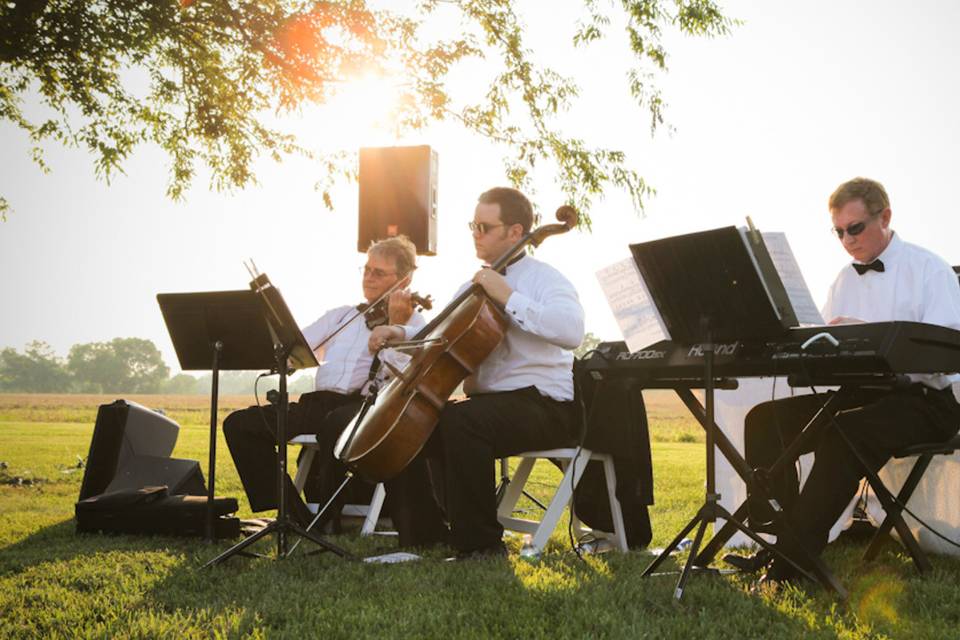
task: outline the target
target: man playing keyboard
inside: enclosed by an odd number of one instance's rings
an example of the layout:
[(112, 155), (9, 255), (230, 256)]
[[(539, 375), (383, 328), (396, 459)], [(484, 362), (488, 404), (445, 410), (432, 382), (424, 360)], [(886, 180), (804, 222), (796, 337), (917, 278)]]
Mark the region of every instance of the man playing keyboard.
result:
[[(892, 452), (909, 445), (950, 439), (960, 428), (960, 407), (951, 385), (960, 375), (911, 375), (913, 385), (894, 390), (862, 389), (851, 395), (834, 419), (806, 451), (815, 453), (815, 462), (801, 492), (794, 466), (771, 480), (772, 495), (785, 510), (787, 523), (806, 550), (818, 556), (826, 546), (830, 529), (853, 499), (864, 476), (863, 464), (876, 472), (890, 459)], [(960, 330), (960, 290), (955, 273), (944, 260), (924, 248), (903, 241), (890, 226), (892, 212), (886, 191), (879, 182), (857, 177), (839, 186), (828, 201), (833, 231), (853, 261), (842, 269), (829, 291), (823, 315), (831, 324), (890, 321), (916, 321)], [(825, 402), (825, 394), (799, 396), (763, 403), (753, 408), (745, 419), (745, 457), (752, 468), (769, 468)], [(762, 582), (777, 582), (796, 578), (796, 570), (783, 559), (761, 551), (753, 560), (736, 564), (755, 569), (773, 560)], [(754, 527), (772, 519), (771, 505), (751, 495), (750, 518)], [(803, 565), (804, 556), (792, 536), (780, 536), (777, 549)]]

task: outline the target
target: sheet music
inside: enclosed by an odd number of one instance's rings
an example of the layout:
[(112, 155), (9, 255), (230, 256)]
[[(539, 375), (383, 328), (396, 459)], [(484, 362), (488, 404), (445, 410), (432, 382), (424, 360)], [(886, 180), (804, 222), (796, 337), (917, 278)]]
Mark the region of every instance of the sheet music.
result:
[[(755, 248), (751, 239), (751, 235), (759, 232), (753, 227), (752, 222), (748, 215), (747, 220), (750, 228), (740, 227), (737, 228), (744, 243), (745, 247), (755, 270), (760, 277), (760, 281), (767, 298), (772, 308), (776, 310), (778, 320), (783, 321), (783, 313), (778, 306), (778, 301), (770, 289), (771, 283), (768, 282), (759, 263)], [(775, 270), (779, 273), (779, 269), (771, 256), (771, 261)], [(793, 306), (788, 294), (788, 300), (781, 303), (789, 302)], [(759, 241), (763, 238), (755, 238)], [(786, 295), (786, 289), (784, 286), (784, 292)], [(770, 253), (768, 248), (767, 253)]]
[(635, 352), (662, 340), (671, 338), (632, 258), (628, 258), (597, 271), (596, 275), (630, 352)]
[(764, 243), (782, 281), (799, 323), (804, 324), (821, 325), (825, 324), (808, 288), (795, 257), (784, 232), (761, 232)]

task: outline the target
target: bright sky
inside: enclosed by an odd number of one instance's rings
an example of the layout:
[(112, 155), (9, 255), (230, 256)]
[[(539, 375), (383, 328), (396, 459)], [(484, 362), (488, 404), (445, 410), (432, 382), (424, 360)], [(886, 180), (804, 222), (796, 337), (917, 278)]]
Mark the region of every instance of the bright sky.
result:
[[(566, 273), (578, 288), (587, 313), (587, 330), (609, 340), (620, 336), (595, 279), (595, 271), (628, 255), (628, 243), (744, 222), (748, 214), (761, 230), (786, 232), (817, 303), (848, 257), (828, 232), (827, 196), (840, 182), (860, 174), (883, 181), (892, 200), (893, 226), (904, 239), (932, 248), (952, 264), (960, 264), (960, 221), (953, 198), (960, 150), (960, 43), (953, 32), (960, 21), (960, 3), (831, 0), (789, 2), (723, 1), (727, 14), (745, 21), (730, 37), (716, 40), (668, 37), (670, 73), (658, 80), (669, 105), (667, 116), (677, 132), (649, 138), (646, 114), (631, 107), (624, 81), (626, 53), (612, 44), (576, 54), (565, 50), (577, 2), (551, 4), (551, 11), (530, 10), (526, 42), (539, 59), (578, 79), (584, 99), (566, 122), (567, 130), (596, 144), (625, 148), (634, 167), (659, 191), (639, 218), (624, 195), (612, 191), (593, 211), (594, 231), (549, 238), (537, 254)], [(340, 185), (335, 192), (336, 212), (323, 209), (311, 165), (297, 161), (260, 165), (260, 185), (235, 194), (211, 194), (200, 177), (184, 204), (165, 200), (166, 160), (158, 151), (143, 148), (110, 186), (95, 180), (91, 159), (82, 151), (49, 147), (50, 174), (44, 175), (29, 159), (27, 137), (8, 125), (0, 125), (0, 190), (15, 210), (0, 227), (0, 300), (0, 346), (20, 348), (33, 339), (45, 340), (63, 357), (73, 344), (130, 336), (153, 339), (174, 372), (179, 368), (155, 299), (156, 293), (245, 288), (249, 279), (241, 263), (251, 256), (284, 294), (299, 323), (308, 324), (327, 307), (360, 300), (356, 184)], [(308, 143), (347, 148), (384, 144), (431, 144), (440, 157), (438, 256), (421, 260), (414, 288), (442, 302), (478, 268), (466, 226), (479, 192), (503, 181), (498, 149), (449, 127), (438, 127), (400, 141), (355, 122), (356, 105), (309, 113), (300, 127)], [(535, 198), (546, 222), (563, 201), (545, 174)], [(457, 80), (467, 84), (476, 69), (466, 69)]]

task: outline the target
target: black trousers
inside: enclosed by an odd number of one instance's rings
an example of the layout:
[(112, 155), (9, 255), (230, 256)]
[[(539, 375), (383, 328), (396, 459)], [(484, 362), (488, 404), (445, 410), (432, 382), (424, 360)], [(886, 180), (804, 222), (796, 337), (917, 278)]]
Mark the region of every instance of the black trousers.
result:
[[(223, 428), (226, 441), (252, 509), (254, 512), (277, 508), (277, 463), (276, 430), (277, 408), (271, 404), (261, 408), (256, 406), (231, 413), (224, 421)], [(288, 439), (301, 434), (317, 434), (319, 449), (305, 491), (311, 500), (324, 501), (342, 481), (345, 467), (333, 457), (334, 446), (342, 430), (356, 414), (361, 403), (360, 394), (346, 395), (325, 391), (302, 394), (300, 401), (290, 403), (285, 432)], [(305, 507), (297, 496), (291, 481), (287, 492), (292, 497), (290, 504), (302, 514)]]
[[(893, 452), (913, 444), (944, 441), (956, 434), (960, 425), (960, 408), (950, 388), (940, 391), (916, 384), (901, 390), (862, 390), (852, 393), (840, 407), (835, 419), (802, 452), (815, 454), (814, 464), (801, 492), (795, 467), (789, 467), (783, 475), (772, 479), (773, 495), (785, 509), (788, 524), (808, 551), (818, 554), (825, 548), (830, 530), (855, 495), (864, 474), (864, 465), (876, 472), (889, 460)], [(828, 394), (799, 396), (759, 404), (747, 414), (745, 422), (745, 458), (753, 468), (769, 468), (824, 403)], [(789, 536), (778, 536), (778, 546), (795, 560), (801, 560)], [(751, 498), (751, 520), (765, 520), (764, 507)], [(783, 562), (778, 564), (782, 574), (790, 572)]]
[[(397, 477), (385, 485), (392, 504), (393, 519), (399, 534), (401, 546), (423, 546), (447, 540), (460, 551), (467, 552), (501, 545), (503, 529), (496, 516), (496, 462), (499, 458), (529, 450), (569, 446), (575, 442), (577, 415), (573, 402), (560, 402), (544, 397), (533, 387), (507, 392), (475, 395), (463, 400), (448, 403), (441, 412), (437, 427), (421, 454)], [(444, 523), (444, 510), (450, 525), (449, 538)]]

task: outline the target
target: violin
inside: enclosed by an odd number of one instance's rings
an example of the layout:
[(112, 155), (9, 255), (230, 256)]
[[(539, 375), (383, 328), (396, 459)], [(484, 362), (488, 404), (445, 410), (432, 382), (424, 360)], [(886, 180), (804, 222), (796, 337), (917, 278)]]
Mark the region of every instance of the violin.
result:
[[(318, 351), (360, 317), (363, 316), (368, 328), (372, 330), (376, 326), (388, 324), (389, 320), (388, 307), (388, 296), (402, 284), (404, 279), (400, 279), (371, 304), (365, 304), (358, 305), (356, 312), (337, 329), (318, 345), (313, 350)], [(411, 292), (411, 299), (415, 311), (432, 309), (432, 299), (431, 295), (423, 296), (415, 292)], [(368, 319), (371, 315), (374, 320)]]
[[(372, 305), (360, 304), (357, 309), (363, 313), (366, 325), (371, 330), (378, 326), (389, 324), (389, 299), (386, 297), (382, 297)], [(429, 295), (423, 296), (416, 292), (411, 292), (411, 302), (415, 312), (426, 310), (431, 310), (433, 307), (433, 298)]]

